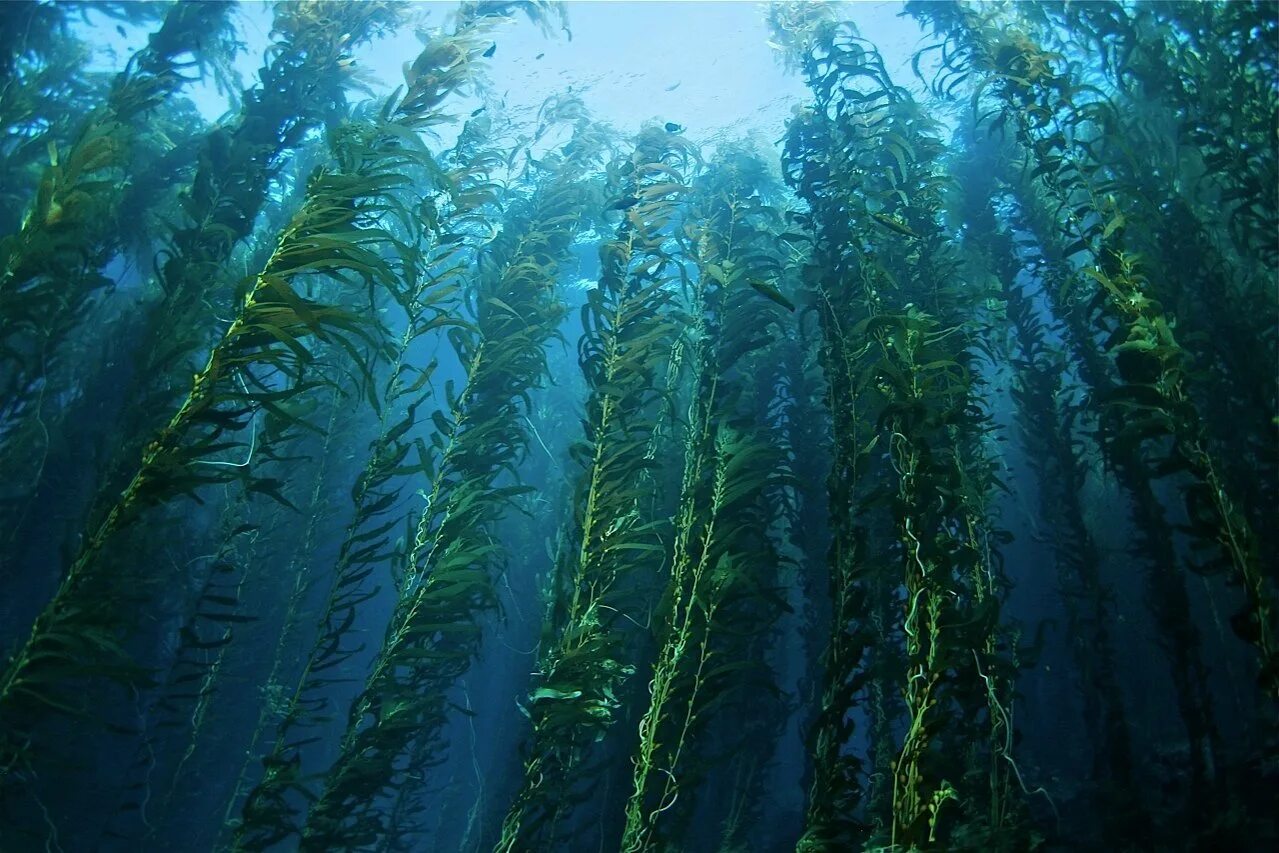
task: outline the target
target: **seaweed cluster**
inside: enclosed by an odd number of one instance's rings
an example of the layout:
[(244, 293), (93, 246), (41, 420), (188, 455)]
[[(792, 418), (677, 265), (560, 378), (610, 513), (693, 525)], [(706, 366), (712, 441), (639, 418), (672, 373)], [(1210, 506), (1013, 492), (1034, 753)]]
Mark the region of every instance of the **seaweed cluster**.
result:
[[(260, 70), (246, 88), (235, 4), (13, 2), (0, 14), (0, 850), (316, 851), (1265, 849), (1279, 843), (1279, 618), (1275, 594), (1279, 483), (1279, 13), (1265, 2), (907, 2), (900, 12), (924, 37), (905, 76), (858, 30), (856, 5), (774, 2), (763, 11), (770, 46), (807, 90), (775, 146), (658, 119), (629, 134), (596, 119), (571, 87), (528, 116), (504, 107), (485, 71), (499, 44), (521, 26), (570, 40), (568, 8), (549, 2), (462, 2), (434, 29), (411, 3), (279, 1)], [(379, 98), (354, 66), (354, 53), (416, 26), (420, 44), (394, 93)], [(150, 33), (115, 75), (83, 72), (88, 17)], [(233, 108), (211, 124), (190, 96), (212, 84)]]

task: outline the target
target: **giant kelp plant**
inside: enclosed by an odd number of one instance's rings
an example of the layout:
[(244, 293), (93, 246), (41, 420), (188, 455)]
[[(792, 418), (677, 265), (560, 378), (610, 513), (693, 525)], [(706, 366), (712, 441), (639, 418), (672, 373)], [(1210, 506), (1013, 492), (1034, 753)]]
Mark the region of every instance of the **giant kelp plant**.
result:
[[(212, 0), (126, 4), (23, 0), (0, 15), (0, 851), (256, 851), (1241, 850), (1279, 846), (1279, 617), (1275, 593), (1279, 473), (1279, 8), (1262, 2), (905, 2), (897, 19), (920, 43), (901, 63), (863, 33), (858, 4), (777, 2), (752, 12), (781, 69), (803, 88), (780, 139), (655, 118), (628, 129), (601, 120), (588, 84), (521, 107), (495, 71), (498, 47), (530, 37), (572, 52), (572, 3), (467, 1), (441, 9), (390, 0), (281, 0), (261, 9)], [(412, 32), (418, 40), (389, 94), (357, 61)], [(99, 61), (94, 37), (111, 31), (139, 46), (115, 63)], [(679, 4), (653, 4), (650, 37), (681, 24)]]

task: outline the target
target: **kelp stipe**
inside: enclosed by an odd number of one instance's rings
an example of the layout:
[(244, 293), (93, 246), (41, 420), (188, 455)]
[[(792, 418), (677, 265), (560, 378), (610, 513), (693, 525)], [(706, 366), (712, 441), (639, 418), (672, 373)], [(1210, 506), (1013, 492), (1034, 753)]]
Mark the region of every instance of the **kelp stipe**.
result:
[(144, 678), (116, 638), (127, 590), (118, 588), (119, 579), (102, 575), (100, 555), (113, 538), (139, 521), (146, 511), (215, 484), (244, 480), (247, 488), (270, 494), (276, 481), (260, 475), (253, 467), (227, 466), (219, 460), (227, 452), (265, 455), (252, 424), (259, 409), (270, 412), (295, 429), (305, 426), (283, 406), (288, 400), (333, 380), (310, 374), (315, 352), (304, 343), (322, 341), (363, 365), (362, 346), (372, 340), (369, 321), (339, 306), (316, 301), (295, 290), (304, 277), (321, 271), (332, 281), (358, 293), (387, 286), (395, 274), (375, 251), (392, 238), (368, 221), (371, 214), (404, 179), (387, 170), (386, 160), (356, 160), (352, 172), (319, 171), (310, 179), (306, 201), (281, 236), (269, 261), (250, 281), (235, 318), (212, 349), (181, 407), (149, 442), (126, 488), (92, 525), (54, 597), (37, 620), (28, 638), (9, 663), (0, 684), (0, 716), (6, 721), (5, 761), (21, 753), (22, 718), (41, 704), (66, 714), (79, 712), (66, 690), (70, 680), (105, 677), (128, 684)]
[(274, 8), (274, 47), (258, 74), (261, 83), (241, 93), (241, 107), (234, 120), (212, 130), (200, 143), (197, 170), (180, 202), (181, 217), (154, 260), (154, 292), (142, 308), (136, 331), (141, 338), (136, 368), (130, 378), (129, 396), (146, 402), (128, 411), (118, 428), (123, 437), (105, 477), (113, 487), (147, 438), (161, 423), (160, 415), (175, 408), (183, 377), (225, 329), (224, 317), (236, 299), (237, 276), (228, 273), (234, 251), (248, 239), (285, 158), (298, 151), (315, 128), (338, 122), (349, 88), (358, 84), (341, 64), (345, 52), (375, 38), (399, 21), (399, 6), (380, 0), (357, 5), (281, 4)]
[[(787, 179), (811, 209), (800, 222), (812, 231), (815, 245), (802, 282), (811, 291), (820, 330), (820, 363), (826, 384), (826, 405), (831, 417), (832, 464), (828, 479), (830, 545), (827, 556), (832, 627), (823, 656), (824, 677), (809, 742), (814, 755), (804, 834), (798, 845), (804, 850), (861, 845), (869, 828), (858, 816), (863, 797), (862, 760), (842, 748), (852, 734), (850, 707), (866, 683), (861, 667), (866, 651), (874, 641), (866, 621), (869, 567), (864, 564), (865, 529), (853, 512), (870, 447), (863, 406), (854, 376), (855, 346), (844, 332), (845, 315), (837, 306), (860, 303), (853, 261), (844, 253), (845, 228), (836, 209), (843, 202), (829, 182), (841, 173), (830, 127), (815, 111), (798, 116), (789, 127), (783, 166)], [(823, 7), (775, 4), (770, 21), (777, 42), (785, 48), (782, 59), (798, 67), (813, 86), (821, 73), (812, 43), (834, 23), (795, 14), (816, 12)], [(818, 101), (819, 110), (830, 97)]]
[[(825, 359), (835, 421), (836, 454), (850, 454), (843, 478), (832, 478), (831, 510), (853, 516), (833, 529), (831, 579), (837, 608), (827, 660), (826, 704), (814, 735), (816, 769), (803, 849), (872, 843), (873, 832), (886, 843), (926, 847), (960, 832), (971, 837), (1016, 833), (1009, 785), (1012, 733), (1005, 705), (1012, 673), (997, 628), (1002, 585), (989, 564), (988, 521), (982, 508), (990, 476), (973, 451), (985, 416), (970, 403), (974, 390), (967, 316), (970, 310), (938, 224), (940, 177), (930, 163), (940, 146), (933, 130), (904, 90), (892, 85), (878, 55), (849, 27), (787, 8), (779, 9), (772, 23), (817, 97), (816, 107), (792, 121), (785, 158), (788, 177), (811, 206), (817, 258), (830, 257), (810, 273), (823, 326)], [(868, 683), (890, 673), (866, 668), (866, 653), (890, 640), (871, 633), (873, 577), (885, 577), (890, 565), (863, 555), (880, 539), (867, 529), (878, 499), (857, 498), (853, 489), (883, 446), (889, 464), (860, 487), (876, 497), (884, 479), (894, 494), (890, 526), (900, 556), (905, 732), (891, 770), (891, 815), (866, 814), (861, 764), (846, 754), (854, 703), (883, 694)], [(971, 808), (977, 790), (944, 755), (957, 749), (989, 751), (990, 807), (986, 815)], [(985, 717), (989, 736), (958, 721), (975, 712)], [(858, 305), (850, 318), (834, 305)]]
[[(574, 156), (558, 163), (544, 163), (545, 174), (538, 177), (528, 201), (512, 199), (500, 235), (476, 249), (479, 273), (463, 290), (467, 319), (447, 331), (465, 375), (460, 388), (446, 386), (444, 404), (430, 416), (435, 430), (425, 498), (405, 557), (396, 609), (364, 687), (350, 709), (340, 753), (308, 826), (303, 845), (330, 850), (334, 838), (371, 831), (391, 842), (394, 825), (389, 814), (366, 821), (360, 805), (371, 784), (410, 802), (442, 748), (441, 733), (448, 719), (450, 692), (480, 650), (482, 617), (496, 608), (498, 581), (507, 557), (493, 542), (493, 529), (526, 487), (500, 483), (526, 453), (529, 437), (523, 421), (528, 393), (545, 379), (547, 344), (556, 332), (565, 310), (555, 288), (558, 267), (583, 218), (579, 182), (598, 153), (587, 138), (573, 138)], [(465, 204), (449, 224), (450, 233), (461, 233), (486, 214), (483, 205), (500, 203), (494, 186), (483, 179), (481, 169), (495, 165), (491, 154), (473, 154), (475, 179), (458, 187), (457, 199)]]
[[(710, 662), (719, 651), (721, 622), (732, 617), (735, 603), (772, 583), (752, 571), (773, 561), (765, 538), (761, 500), (774, 481), (778, 463), (764, 436), (750, 430), (743, 411), (741, 377), (734, 375), (738, 362), (768, 343), (774, 318), (760, 306), (759, 291), (790, 305), (774, 283), (782, 273), (773, 242), (781, 216), (763, 202), (749, 182), (757, 173), (744, 155), (740, 164), (731, 159), (709, 165), (706, 176), (694, 184), (693, 200), (683, 232), (690, 269), (687, 345), (690, 388), (688, 411), (683, 420), (684, 467), (669, 559), (670, 573), (661, 608), (654, 614), (659, 650), (648, 689), (649, 705), (640, 721), (632, 792), (627, 804), (622, 850), (635, 851), (654, 845), (659, 822), (683, 791), (684, 808), (689, 808), (695, 787), (684, 780), (709, 708), (723, 703), (748, 661), (722, 668)], [(758, 613), (757, 631), (770, 621)], [(743, 164), (745, 175), (733, 172)]]
[[(1255, 536), (1232, 500), (1203, 432), (1203, 423), (1189, 396), (1190, 365), (1161, 303), (1152, 297), (1153, 286), (1144, 273), (1141, 259), (1125, 249), (1124, 238), (1130, 219), (1115, 196), (1101, 196), (1092, 185), (1097, 181), (1086, 144), (1066, 128), (1087, 109), (1087, 102), (1078, 102), (1068, 79), (1053, 70), (1054, 59), (1015, 30), (994, 36), (989, 23), (966, 9), (951, 15), (933, 9), (938, 29), (956, 39), (963, 52), (952, 59), (952, 68), (967, 62), (985, 76), (1001, 101), (1002, 121), (1012, 122), (1019, 141), (1043, 163), (1040, 172), (1059, 204), (1070, 206), (1061, 228), (1072, 242), (1065, 253), (1086, 252), (1091, 260), (1079, 285), (1091, 291), (1087, 309), (1108, 339), (1107, 346), (1120, 380), (1107, 398), (1108, 443), (1144, 453), (1158, 435), (1176, 438), (1172, 453), (1158, 463), (1161, 471), (1184, 470), (1195, 479), (1185, 490), (1198, 535), (1214, 541), (1249, 599), (1246, 634), (1259, 650), (1267, 692), (1275, 694), (1275, 617), (1273, 597), (1260, 566)], [(1024, 106), (1034, 98), (1043, 98), (1049, 120), (1031, 123)]]
[[(1053, 286), (1056, 276), (1038, 252), (1031, 236), (1021, 229), (1014, 202), (999, 190), (1013, 152), (996, 137), (988, 137), (976, 130), (964, 141), (965, 151), (953, 169), (962, 187), (953, 215), (966, 226), (965, 251), (976, 272), (994, 274), (1002, 289), (998, 311), (1011, 325), (1007, 357), (1014, 372), (1010, 394), (1017, 407), (1018, 438), (1029, 450), (1027, 457), (1036, 474), (1040, 518), (1052, 550), (1069, 634), (1076, 638), (1071, 650), (1080, 681), (1085, 730), (1090, 742), (1097, 808), (1107, 815), (1108, 833), (1138, 837), (1149, 828), (1142, 816), (1139, 792), (1134, 789), (1134, 752), (1112, 628), (1115, 617), (1113, 586), (1103, 574), (1102, 549), (1086, 519), (1085, 492), (1092, 460), (1099, 451), (1083, 434), (1090, 414), (1073, 383), (1069, 351), (1049, 340), (1062, 331), (1044, 313), (1044, 291)], [(1023, 267), (1031, 273), (1031, 283), (1018, 283)]]
[(585, 423), (585, 439), (570, 450), (584, 470), (577, 492), (574, 527), (575, 552), (565, 556), (562, 612), (541, 655), (541, 677), (526, 701), (533, 728), (522, 786), (505, 818), (497, 850), (512, 852), (530, 844), (554, 842), (557, 822), (577, 786), (572, 775), (613, 724), (619, 705), (618, 690), (635, 669), (625, 658), (626, 637), (617, 623), (633, 606), (632, 575), (654, 569), (662, 547), (652, 537), (660, 522), (642, 515), (636, 479), (648, 464), (645, 449), (653, 427), (649, 419), (658, 397), (656, 384), (677, 329), (669, 284), (682, 278), (681, 264), (664, 249), (668, 237), (677, 226), (680, 201), (700, 160), (684, 140), (658, 127), (641, 132), (633, 154), (609, 165), (617, 189), (609, 208), (622, 211), (616, 237), (602, 246), (600, 285), (590, 291), (582, 313), (585, 334), (579, 346), (579, 361), (591, 391)]
[[(383, 536), (396, 522), (370, 529), (368, 524), (385, 511), (398, 495), (391, 480), (415, 446), (400, 440), (411, 424), (432, 369), (417, 369), (418, 379), (405, 385), (403, 379), (413, 368), (405, 362), (407, 348), (416, 338), (442, 325), (450, 291), (457, 285), (431, 265), (447, 261), (457, 247), (426, 255), (426, 244), (437, 239), (439, 224), (428, 221), (408, 229), (417, 245), (405, 245), (399, 255), (406, 260), (405, 276), (388, 287), (394, 299), (407, 314), (405, 330), (390, 347), (393, 373), (381, 396), (372, 380), (365, 387), (376, 411), (382, 412), (381, 426), (364, 473), (355, 487), (356, 513), (340, 552), (324, 609), (322, 630), (289, 701), (271, 753), (265, 758), (265, 776), (248, 795), (234, 844), (237, 849), (263, 849), (323, 819), (298, 815), (287, 797), (308, 790), (298, 772), (301, 757), (291, 732), (321, 711), (326, 700), (312, 694), (326, 682), (319, 673), (341, 663), (350, 654), (342, 648), (343, 637), (353, 621), (356, 607), (370, 595), (358, 586), (385, 557)], [(406, 89), (386, 101), (379, 121), (356, 126), (349, 132), (357, 145), (347, 155), (368, 168), (394, 169), (436, 177), (441, 170), (414, 132), (444, 120), (439, 103), (470, 82), (481, 51), (478, 40), (489, 24), (482, 16), (470, 24), (428, 40), (417, 60), (406, 69)], [(459, 219), (484, 203), (485, 197), (466, 199), (465, 194), (478, 191), (476, 177), (463, 169), (446, 179), (442, 191), (458, 195)], [(376, 803), (367, 802), (367, 817), (350, 828), (337, 824), (322, 831), (334, 840), (347, 831), (365, 837), (377, 823)], [(414, 215), (402, 200), (388, 194), (382, 208), (409, 224)], [(387, 182), (388, 190), (408, 186), (407, 176)], [(334, 786), (330, 783), (312, 811), (321, 810)], [(403, 420), (391, 421), (392, 406), (408, 410)], [(414, 209), (426, 213), (432, 204), (424, 197)], [(423, 448), (419, 464), (429, 471), (430, 459)]]
[[(1205, 63), (1203, 54), (1216, 54), (1219, 44), (1229, 43), (1225, 21), (1207, 13), (1191, 30), (1207, 25), (1214, 37), (1193, 36), (1197, 49), (1176, 38), (1177, 26), (1156, 7), (1142, 6), (1116, 20), (1116, 9), (1100, 3), (1086, 12), (1043, 6), (1049, 20), (1067, 24), (1070, 37), (1062, 42), (1059, 28), (1039, 25), (1034, 32), (1068, 52), (1098, 52), (1114, 93), (1087, 113), (1098, 129), (1089, 142), (1092, 155), (1103, 169), (1096, 184), (1096, 191), (1135, 201), (1127, 216), (1124, 235), (1151, 266), (1152, 286), (1167, 313), (1178, 320), (1178, 343), (1187, 350), (1196, 374), (1191, 388), (1211, 439), (1228, 452), (1215, 451), (1230, 485), (1259, 536), (1268, 536), (1258, 509), (1276, 502), (1272, 490), (1279, 459), (1266, 413), (1276, 408), (1277, 378), (1258, 367), (1276, 361), (1276, 336), (1267, 321), (1276, 309), (1275, 295), (1264, 281), (1267, 241), (1257, 239), (1262, 222), (1275, 208), (1274, 191), (1264, 188), (1276, 183), (1274, 153), (1260, 138), (1262, 111), (1238, 106), (1261, 102), (1247, 93), (1260, 82), (1246, 63)], [(1250, 234), (1241, 244), (1223, 237), (1223, 231), (1237, 236), (1244, 221)], [(1257, 150), (1257, 157), (1240, 158), (1240, 151)], [(1271, 474), (1260, 478), (1250, 475), (1259, 467)], [(1227, 91), (1235, 100), (1217, 101)]]
[[(125, 200), (130, 198), (130, 185), (148, 165), (136, 158), (147, 146), (147, 121), (184, 88), (204, 77), (223, 74), (237, 47), (230, 34), (230, 4), (212, 3), (172, 7), (160, 27), (112, 81), (103, 104), (88, 114), (74, 136), (60, 146), (55, 139), (47, 139), (46, 162), (33, 198), (29, 199), (18, 231), (0, 237), (0, 385), (4, 392), (0, 408), (0, 457), (7, 469), (20, 467), (37, 482), (44, 469), (29, 469), (28, 459), (49, 454), (49, 428), (44, 419), (56, 419), (58, 408), (47, 403), (74, 394), (76, 375), (63, 367), (78, 330), (97, 300), (114, 282), (103, 269), (124, 246)], [(29, 500), (34, 484), (10, 500)], [(6, 524), (17, 524), (20, 516), (5, 512)]]
[[(71, 10), (64, 4), (8, 3), (0, 8), (0, 78), (6, 83), (0, 91), (0, 131), (8, 141), (4, 158), (0, 162), (0, 233), (9, 234), (19, 228), (26, 208), (48, 161), (49, 143), (64, 150), (86, 116), (103, 103), (110, 85), (110, 75), (79, 73), (92, 55), (92, 47), (72, 30)], [(153, 17), (158, 5), (127, 4), (125, 8)]]
[[(1010, 122), (1018, 139), (1041, 163), (1036, 171), (1061, 215), (1058, 226), (1069, 243), (1062, 255), (1084, 254), (1088, 261), (1073, 283), (1074, 294), (1066, 311), (1080, 312), (1094, 323), (1112, 367), (1093, 377), (1115, 376), (1102, 398), (1104, 447), (1112, 464), (1135, 489), (1136, 507), (1153, 520), (1159, 517), (1149, 480), (1183, 470), (1192, 476), (1182, 487), (1198, 535), (1216, 548), (1248, 595), (1254, 629), (1248, 633), (1261, 652), (1263, 677), (1273, 669), (1273, 603), (1258, 561), (1257, 543), (1246, 520), (1236, 508), (1209, 447), (1202, 421), (1189, 395), (1194, 375), (1190, 355), (1178, 344), (1174, 326), (1143, 270), (1150, 266), (1125, 243), (1128, 223), (1137, 221), (1134, 213), (1094, 188), (1101, 176), (1083, 133), (1095, 96), (1085, 95), (1056, 69), (1056, 57), (1039, 49), (1018, 29), (995, 33), (990, 20), (962, 7), (938, 7), (938, 28), (947, 31), (960, 47), (947, 69), (963, 75), (973, 68), (985, 77), (973, 101), (989, 86), (998, 98), (996, 126)], [(1191, 740), (1190, 763), (1196, 790), (1205, 791), (1213, 768), (1217, 738), (1183, 581), (1179, 576), (1168, 533), (1157, 535), (1151, 540), (1169, 553), (1155, 564), (1152, 587), (1156, 609), (1167, 632), (1176, 639), (1172, 660), (1179, 701)], [(1043, 101), (1044, 118), (1032, 120), (1026, 108), (1033, 100)]]

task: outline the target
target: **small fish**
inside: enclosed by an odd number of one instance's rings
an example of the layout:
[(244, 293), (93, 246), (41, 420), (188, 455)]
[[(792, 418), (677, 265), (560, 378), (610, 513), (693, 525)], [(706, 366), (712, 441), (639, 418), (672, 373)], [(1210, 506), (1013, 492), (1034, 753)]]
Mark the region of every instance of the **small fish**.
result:
[(494, 42), (487, 50), (483, 52), (482, 56), (486, 58), (492, 57), (495, 53), (497, 45)]
[(673, 134), (682, 132), (685, 127), (673, 122), (667, 122), (664, 126), (666, 131)]
[(539, 53), (533, 58), (536, 60), (541, 60), (545, 55), (545, 53)]
[(639, 202), (638, 198), (632, 195), (628, 195), (623, 197), (608, 207), (607, 210), (625, 210), (631, 208)]
[(666, 87), (664, 91), (669, 92), (675, 91), (680, 86), (682, 81), (680, 81)]
[(919, 236), (912, 230), (904, 224), (889, 216), (878, 213), (872, 213), (871, 216), (878, 222), (898, 234), (919, 240)]
[(776, 287), (769, 283), (758, 279), (748, 279), (748, 284), (759, 293), (792, 312), (796, 310), (796, 305), (783, 295)]
[(337, 67), (342, 68), (348, 68), (356, 63), (356, 59), (349, 56), (341, 56), (337, 63)]
[(483, 106), (473, 111), (470, 115), (471, 118), (474, 118), (485, 112), (486, 107)]
[(117, 25), (115, 29), (119, 35), (123, 38), (127, 37), (126, 31), (122, 25)]

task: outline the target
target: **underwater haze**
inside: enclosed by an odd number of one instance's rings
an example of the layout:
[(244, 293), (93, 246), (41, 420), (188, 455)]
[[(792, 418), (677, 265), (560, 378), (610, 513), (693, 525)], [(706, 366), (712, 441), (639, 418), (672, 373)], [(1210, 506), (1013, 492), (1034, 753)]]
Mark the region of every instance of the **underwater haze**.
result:
[(1279, 4), (1270, 1), (532, 2), (14, 0), (0, 14), (0, 853), (330, 851), (485, 853), (965, 851), (1270, 851), (1279, 846)]

